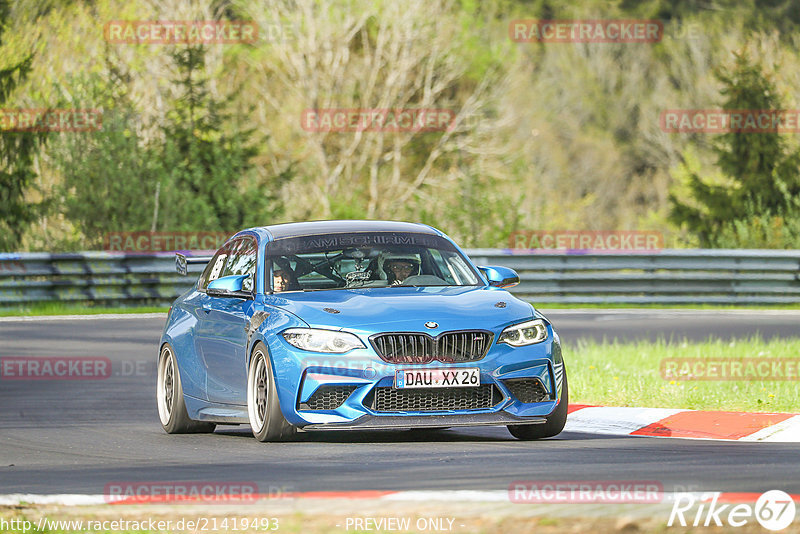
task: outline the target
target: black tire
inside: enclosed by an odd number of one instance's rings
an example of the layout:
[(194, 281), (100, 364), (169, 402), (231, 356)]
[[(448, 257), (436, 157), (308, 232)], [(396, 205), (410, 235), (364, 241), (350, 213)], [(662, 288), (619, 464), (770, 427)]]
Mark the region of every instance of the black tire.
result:
[(508, 425), (507, 427), (510, 433), (515, 437), (521, 440), (534, 440), (552, 437), (558, 435), (563, 429), (566, 423), (568, 408), (568, 385), (566, 369), (564, 368), (562, 396), (557, 408), (547, 417), (547, 422), (543, 424), (519, 425)]
[(207, 422), (197, 421), (190, 419), (186, 410), (178, 366), (172, 348), (168, 343), (162, 347), (158, 360), (157, 391), (157, 402), (160, 421), (165, 431), (170, 434), (193, 433), (209, 433), (214, 431), (216, 424)]
[(271, 362), (266, 348), (263, 343), (259, 342), (254, 347), (248, 374), (247, 397), (248, 414), (252, 431), (255, 438), (262, 442), (286, 440), (296, 434), (296, 427), (287, 422), (281, 410)]

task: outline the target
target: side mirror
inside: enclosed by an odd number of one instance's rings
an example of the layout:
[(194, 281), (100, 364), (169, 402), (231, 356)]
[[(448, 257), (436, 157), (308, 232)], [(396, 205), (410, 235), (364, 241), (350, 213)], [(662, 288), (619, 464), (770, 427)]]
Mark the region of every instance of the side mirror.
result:
[(211, 261), (212, 257), (188, 257), (180, 253), (176, 253), (176, 268), (177, 272), (184, 276), (188, 276), (188, 265), (193, 264), (205, 264)]
[(493, 287), (504, 288), (509, 288), (515, 286), (520, 283), (519, 275), (512, 269), (500, 266), (480, 266), (479, 269), (489, 281), (489, 285)]
[(217, 297), (239, 298), (252, 299), (254, 298), (252, 290), (244, 289), (245, 282), (250, 281), (250, 286), (252, 286), (252, 280), (250, 275), (232, 275), (219, 278), (210, 282), (207, 288), (207, 295)]

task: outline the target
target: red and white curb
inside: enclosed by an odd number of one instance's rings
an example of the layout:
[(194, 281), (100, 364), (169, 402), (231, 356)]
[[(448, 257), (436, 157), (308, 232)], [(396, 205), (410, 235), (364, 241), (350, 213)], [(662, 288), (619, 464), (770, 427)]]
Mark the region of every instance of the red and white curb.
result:
[(628, 407), (607, 407), (584, 405), (570, 405), (565, 431), (616, 435), (687, 438), (723, 440), (795, 443), (800, 442), (800, 414), (776, 413), (759, 413)]

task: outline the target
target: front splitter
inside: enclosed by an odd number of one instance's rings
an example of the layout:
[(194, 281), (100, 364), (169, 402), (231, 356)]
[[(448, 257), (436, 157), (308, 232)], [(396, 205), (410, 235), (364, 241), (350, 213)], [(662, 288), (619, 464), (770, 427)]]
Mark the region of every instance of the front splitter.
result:
[(302, 427), (304, 431), (347, 430), (371, 430), (409, 428), (425, 428), (471, 426), (487, 426), (543, 424), (548, 420), (544, 417), (536, 417), (522, 418), (505, 413), (497, 412), (495, 413), (431, 415), (420, 416), (390, 415), (365, 415), (351, 422), (310, 424)]

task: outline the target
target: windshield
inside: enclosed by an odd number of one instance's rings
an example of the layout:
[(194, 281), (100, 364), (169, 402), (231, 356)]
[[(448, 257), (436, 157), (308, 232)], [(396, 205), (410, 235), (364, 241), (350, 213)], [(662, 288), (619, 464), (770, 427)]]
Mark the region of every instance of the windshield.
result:
[(376, 287), (463, 286), (481, 285), (480, 279), (474, 268), (456, 249), (448, 240), (435, 235), (389, 232), (371, 232), (367, 233), (328, 234), (279, 239), (269, 245), (268, 254), (271, 261), (270, 287), (276, 292), (287, 291), (337, 289)]

